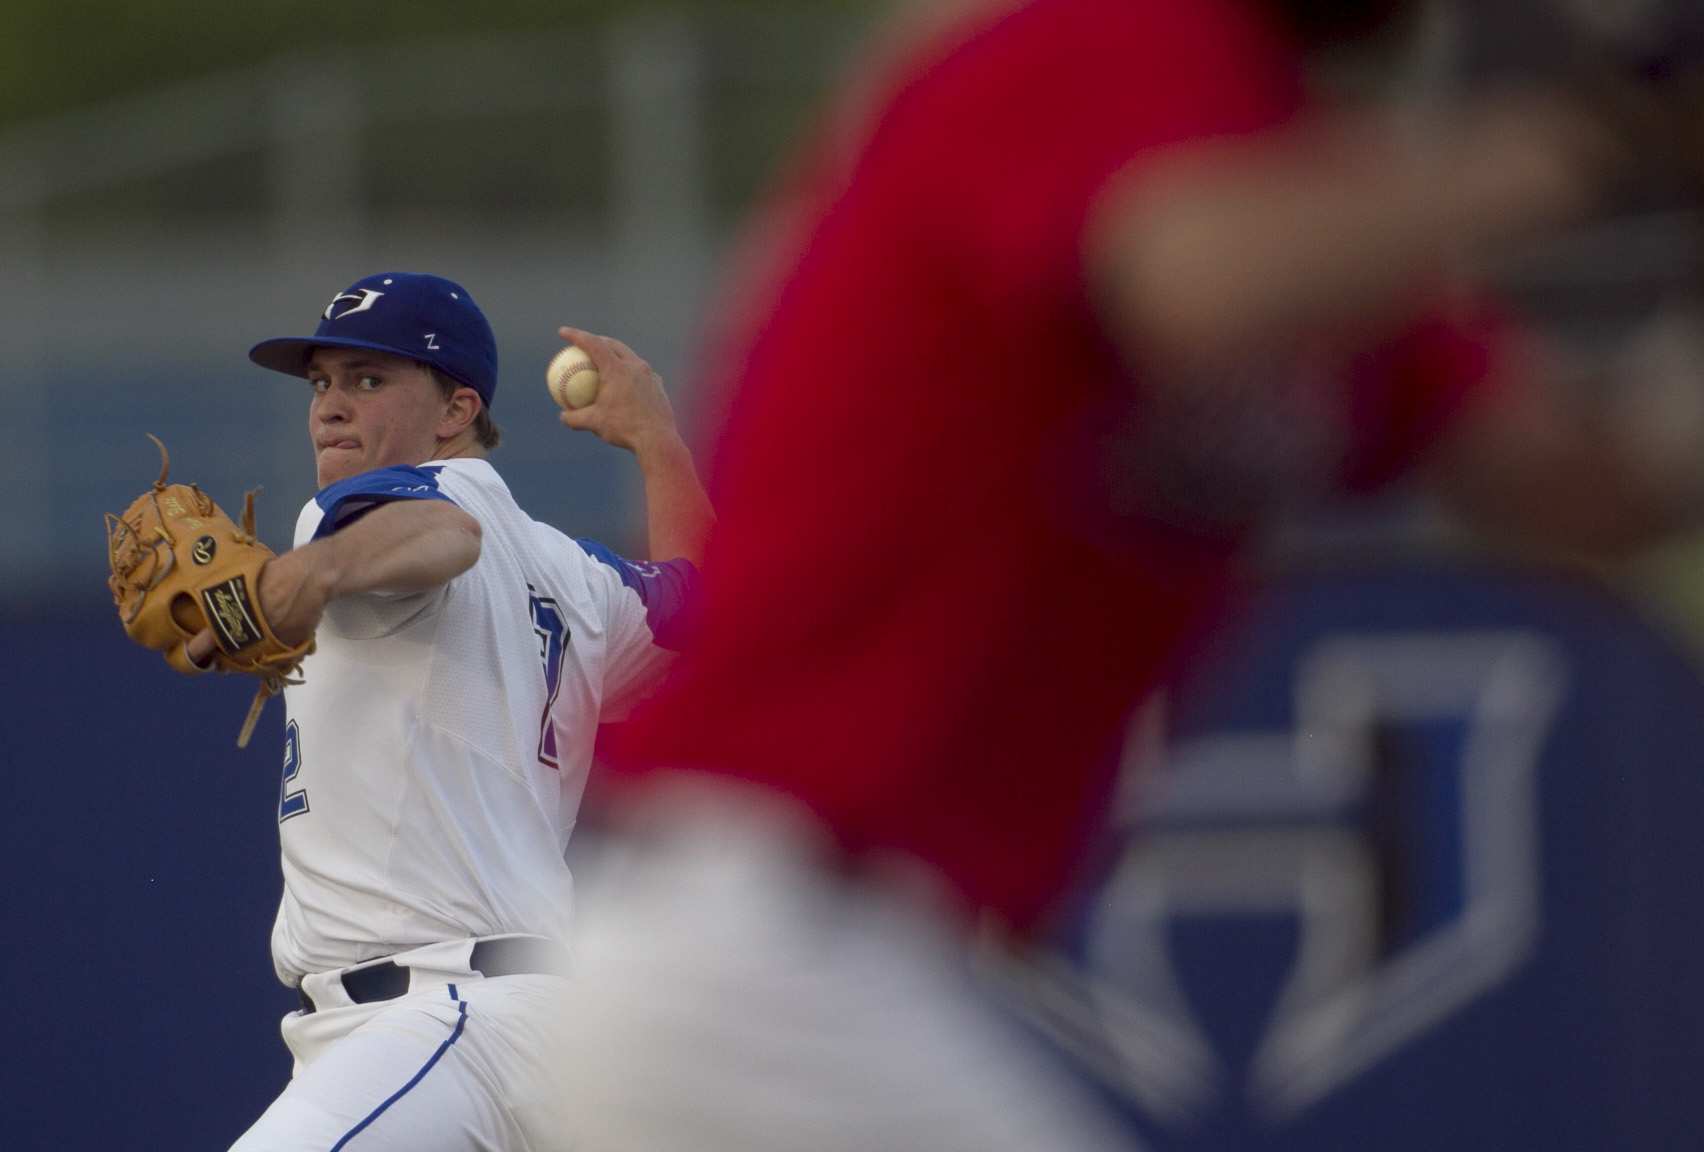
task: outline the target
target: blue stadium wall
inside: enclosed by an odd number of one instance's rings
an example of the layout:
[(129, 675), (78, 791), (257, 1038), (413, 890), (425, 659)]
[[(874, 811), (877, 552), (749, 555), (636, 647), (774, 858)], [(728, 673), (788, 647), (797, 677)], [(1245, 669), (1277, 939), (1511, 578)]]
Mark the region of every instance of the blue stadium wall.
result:
[(1070, 965), (1035, 983), (1048, 993), (1030, 1016), (1078, 1071), (1124, 1114), (1152, 1152), (1437, 1152), (1675, 1150), (1704, 1147), (1704, 693), (1693, 658), (1585, 582), (1495, 570), (1422, 567), (1299, 576), (1259, 600), (1189, 676), (1170, 717), (1169, 745), (1121, 805), (1100, 877), (1060, 945)]
[(0, 1147), (21, 1152), (226, 1148), (288, 1080), (290, 1063), (276, 1026), (295, 999), (273, 976), (266, 943), (280, 887), (276, 832), (282, 709), (274, 702), (246, 752), (234, 744), (253, 686), (235, 678), (182, 678), (123, 637), (98, 586), (85, 598), (68, 598), (0, 616), (0, 736), (8, 801), (0, 811), (0, 850), (12, 996), (0, 1075), (9, 1101), (0, 1114)]
[[(1398, 996), (1381, 1040), (1281, 1106), (1253, 1068), (1284, 1014), (1278, 1000), (1296, 972), (1307, 923), (1282, 901), (1238, 906), (1223, 883), (1194, 904), (1177, 895), (1159, 936), (1174, 1012), (1199, 1039), (1194, 1082), (1184, 1054), (1120, 1062), (1112, 1023), (1078, 1017), (1074, 1030), (1033, 1012), (1031, 1023), (1063, 1044), (1060, 1056), (1131, 1120), (1133, 1131), (1156, 1152), (1287, 1150), (1697, 1149), (1704, 1134), (1704, 689), (1690, 659), (1601, 593), (1577, 583), (1490, 571), (1414, 569), (1297, 577), (1258, 602), (1199, 670), (1174, 715), (1174, 760), (1192, 748), (1252, 746), (1243, 737), (1289, 733), (1296, 721), (1297, 673), (1327, 639), (1525, 637), (1559, 675), (1528, 777), (1532, 918), (1504, 917), (1515, 943), (1479, 965), (1480, 981), (1410, 1013)], [(253, 686), (242, 678), (182, 678), (123, 638), (98, 579), (0, 614), (0, 736), (8, 801), (0, 811), (10, 988), (0, 1148), (11, 1150), (223, 1150), (268, 1103), (290, 1074), (276, 1022), (295, 1000), (274, 978), (266, 945), (280, 885), (276, 841), (282, 709), (271, 704), (248, 751), (233, 744)], [(1263, 820), (1286, 836), (1301, 826), (1372, 846), (1384, 893), (1375, 951), (1359, 974), (1383, 980), (1410, 948), (1455, 924), (1472, 902), (1459, 812), (1463, 727), (1448, 721), (1450, 707), (1396, 716), (1382, 778), (1396, 787), (1333, 806), (1205, 801), (1202, 789), (1126, 815), (1107, 851), (1107, 877), (1060, 944), (1081, 981), (1151, 992), (1155, 973), (1128, 971), (1131, 917), (1119, 921), (1118, 860), (1201, 832), (1242, 834)]]

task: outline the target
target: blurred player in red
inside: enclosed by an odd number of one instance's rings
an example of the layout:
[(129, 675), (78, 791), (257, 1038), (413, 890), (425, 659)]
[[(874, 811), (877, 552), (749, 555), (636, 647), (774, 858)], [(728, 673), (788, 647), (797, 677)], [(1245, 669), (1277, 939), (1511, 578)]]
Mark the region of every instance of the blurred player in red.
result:
[[(1452, 277), (1455, 261), (1586, 212), (1613, 151), (1590, 119), (1544, 97), (1485, 101), (1420, 141), (1386, 123), (1307, 107), (1300, 64), (1309, 44), (1379, 23), (1378, 5), (1234, 0), (993, 0), (926, 13), (844, 97), (829, 130), (771, 218), (736, 342), (720, 361), (732, 398), (713, 473), (720, 524), (705, 566), (710, 611), (690, 667), (621, 740), (606, 805), (634, 850), (584, 906), (567, 1084), (583, 1150), (1050, 1149), (1118, 1147), (1121, 1140), (982, 1004), (959, 972), (965, 932), (982, 920), (1018, 936), (1038, 930), (1071, 887), (1104, 809), (1125, 717), (1222, 602), (1238, 543), (1272, 508), (1313, 491), (1376, 486), (1422, 460), (1468, 476), (1484, 510), (1582, 546), (1611, 546), (1662, 513), (1654, 494), (1590, 428), (1507, 371), (1497, 322), (1476, 311)], [(1555, 502), (1551, 480), (1578, 475), (1581, 498)]]

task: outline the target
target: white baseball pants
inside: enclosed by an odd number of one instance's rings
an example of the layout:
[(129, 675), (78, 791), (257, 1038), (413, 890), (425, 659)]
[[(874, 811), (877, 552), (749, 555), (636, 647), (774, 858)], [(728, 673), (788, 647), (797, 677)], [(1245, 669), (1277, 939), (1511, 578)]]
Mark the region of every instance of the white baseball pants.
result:
[(466, 941), (402, 952), (391, 959), (410, 968), (409, 992), (397, 998), (363, 1005), (350, 1001), (335, 973), (313, 974), (303, 984), (319, 1010), (286, 1015), (280, 1029), (295, 1059), (294, 1078), (275, 1102), (230, 1150), (236, 1152), (539, 1152), (563, 1148), (563, 1119), (553, 1109), (559, 1098), (550, 1084), (551, 1045), (560, 1032), (549, 1023), (567, 981), (556, 975), (518, 975), (484, 978), (453, 962), (468, 953)]

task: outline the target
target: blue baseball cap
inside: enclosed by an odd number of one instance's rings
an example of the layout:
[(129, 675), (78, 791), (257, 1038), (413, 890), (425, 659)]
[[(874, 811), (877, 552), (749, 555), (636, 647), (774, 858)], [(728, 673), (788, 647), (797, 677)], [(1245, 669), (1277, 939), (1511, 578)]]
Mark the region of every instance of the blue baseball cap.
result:
[(250, 349), (248, 358), (262, 367), (304, 378), (314, 347), (360, 348), (390, 353), (430, 364), (475, 390), (489, 410), (497, 381), (498, 362), (494, 333), (482, 312), (459, 284), (433, 275), (389, 271), (361, 279), (331, 300), (313, 337), (270, 339)]

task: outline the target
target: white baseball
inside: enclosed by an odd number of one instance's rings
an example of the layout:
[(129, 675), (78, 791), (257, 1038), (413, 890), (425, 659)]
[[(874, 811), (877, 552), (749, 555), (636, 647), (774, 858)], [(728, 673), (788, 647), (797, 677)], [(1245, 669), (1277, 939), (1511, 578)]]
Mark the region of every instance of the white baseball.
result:
[(577, 409), (592, 403), (596, 398), (600, 381), (599, 375), (589, 356), (578, 346), (569, 344), (556, 354), (546, 368), (546, 379), (551, 396), (563, 409)]

